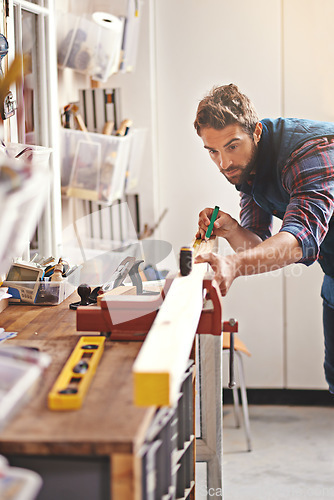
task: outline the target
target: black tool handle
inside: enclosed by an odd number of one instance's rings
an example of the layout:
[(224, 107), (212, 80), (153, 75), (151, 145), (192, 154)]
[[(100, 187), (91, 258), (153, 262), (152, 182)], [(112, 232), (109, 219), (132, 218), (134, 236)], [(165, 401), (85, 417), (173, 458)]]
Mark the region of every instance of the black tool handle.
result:
[(91, 288), (86, 284), (80, 284), (77, 290), (78, 293), (81, 299), (80, 304), (81, 306), (85, 306), (90, 304), (91, 303), (89, 300), (89, 296), (91, 292)]
[(235, 375), (235, 365), (234, 344), (234, 333), (232, 330), (230, 333), (230, 343), (229, 364), (229, 380), (228, 387), (231, 389), (235, 387), (236, 386)]
[(78, 286), (77, 292), (81, 299), (79, 302), (71, 303), (69, 306), (70, 309), (74, 309), (75, 310), (80, 306), (87, 306), (92, 304), (93, 303), (89, 300), (89, 296), (91, 292), (91, 288), (86, 284), (82, 284)]
[(192, 270), (193, 251), (191, 247), (182, 247), (180, 251), (179, 259), (179, 263), (180, 271), (181, 276), (185, 276), (189, 275)]

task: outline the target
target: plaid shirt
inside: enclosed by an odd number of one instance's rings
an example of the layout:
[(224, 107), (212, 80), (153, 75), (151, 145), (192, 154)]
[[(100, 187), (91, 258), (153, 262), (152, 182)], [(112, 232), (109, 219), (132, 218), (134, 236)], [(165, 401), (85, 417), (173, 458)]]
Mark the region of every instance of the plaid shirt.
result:
[[(285, 231), (294, 235), (300, 243), (303, 251), (303, 257), (300, 262), (309, 265), (319, 258), (320, 247), (328, 231), (330, 220), (333, 216), (334, 206), (334, 138), (324, 138), (308, 140), (292, 153), (287, 163), (283, 168), (281, 176), (281, 182), (284, 189), (288, 194), (290, 199), (283, 217), (283, 221), (280, 231)], [(271, 215), (259, 206), (249, 194), (241, 193), (240, 208), (241, 206), (240, 219), (241, 225), (260, 236), (263, 240), (271, 236), (272, 227), (272, 215), (282, 215), (273, 210)], [(330, 230), (334, 231), (334, 227)]]

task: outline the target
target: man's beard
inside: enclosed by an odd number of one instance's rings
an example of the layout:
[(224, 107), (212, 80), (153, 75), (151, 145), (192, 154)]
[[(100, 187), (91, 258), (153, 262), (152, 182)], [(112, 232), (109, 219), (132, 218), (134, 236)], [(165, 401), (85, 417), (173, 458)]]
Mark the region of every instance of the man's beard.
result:
[[(249, 179), (250, 175), (253, 171), (255, 172), (256, 161), (257, 153), (257, 147), (253, 141), (252, 146), (251, 157), (249, 161), (246, 165), (246, 166), (239, 167), (241, 166), (234, 166), (231, 170), (239, 168), (240, 169), (242, 169), (240, 176), (237, 183), (227, 177), (224, 172), (224, 174), (226, 178), (231, 184), (236, 185), (240, 185), (247, 181)], [(227, 171), (226, 173), (228, 173), (228, 169)]]

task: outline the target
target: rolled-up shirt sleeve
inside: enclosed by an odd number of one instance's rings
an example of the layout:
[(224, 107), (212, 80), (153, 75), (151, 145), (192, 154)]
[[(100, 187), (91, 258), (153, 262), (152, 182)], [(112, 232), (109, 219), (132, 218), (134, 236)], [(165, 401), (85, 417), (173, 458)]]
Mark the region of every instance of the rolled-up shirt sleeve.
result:
[(290, 200), (285, 213), (280, 231), (285, 231), (294, 235), (301, 245), (303, 256), (299, 262), (309, 265), (318, 259), (320, 246), (327, 233), (330, 220), (333, 214), (334, 206), (334, 143), (324, 138), (304, 144), (301, 150), (296, 151), (290, 161), (284, 168), (282, 172), (283, 187), (290, 194)]
[(244, 193), (240, 193), (240, 225), (256, 234), (263, 240), (269, 238), (272, 234), (272, 216), (257, 205), (253, 198), (249, 195)]

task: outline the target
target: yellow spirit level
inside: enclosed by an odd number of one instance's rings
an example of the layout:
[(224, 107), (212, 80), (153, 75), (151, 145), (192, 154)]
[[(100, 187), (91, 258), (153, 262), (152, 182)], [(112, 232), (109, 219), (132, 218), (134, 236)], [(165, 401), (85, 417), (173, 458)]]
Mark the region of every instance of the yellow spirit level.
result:
[(52, 410), (74, 410), (79, 409), (82, 405), (83, 400), (89, 387), (104, 349), (105, 337), (101, 336), (82, 336), (75, 347), (48, 395), (48, 407)]

